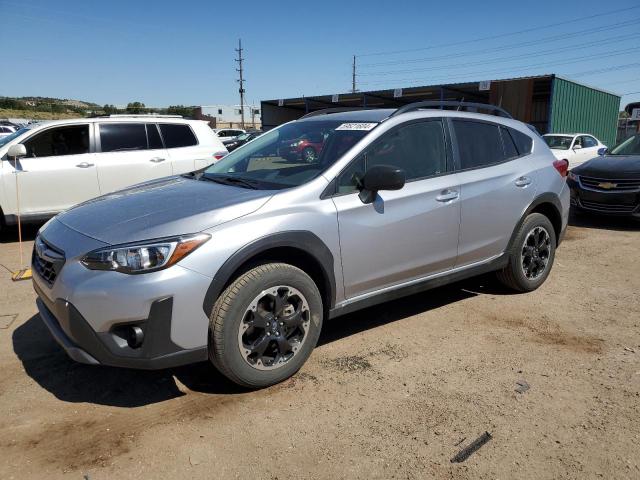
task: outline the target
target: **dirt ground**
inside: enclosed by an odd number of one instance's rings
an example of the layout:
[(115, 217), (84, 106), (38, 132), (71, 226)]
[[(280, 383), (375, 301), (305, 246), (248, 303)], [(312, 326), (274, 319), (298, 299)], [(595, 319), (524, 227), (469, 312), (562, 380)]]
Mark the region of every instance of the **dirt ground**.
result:
[[(66, 358), (36, 315), (30, 282), (11, 283), (8, 271), (0, 269), (0, 479), (50, 478), (95, 479), (118, 478), (258, 478), (262, 479), (351, 478), (421, 479), (536, 478), (640, 478), (640, 225), (583, 218), (570, 227), (548, 281), (536, 293), (511, 295), (486, 276), (399, 300), (328, 322), (315, 352), (297, 376), (278, 386), (255, 392), (238, 389), (205, 364), (165, 371), (148, 372), (79, 365)], [(11, 269), (19, 266), (15, 233), (10, 232), (0, 243), (0, 264)], [(457, 452), (487, 430), (494, 438), (463, 463), (449, 462)], [(514, 391), (523, 380), (531, 388), (522, 394)]]

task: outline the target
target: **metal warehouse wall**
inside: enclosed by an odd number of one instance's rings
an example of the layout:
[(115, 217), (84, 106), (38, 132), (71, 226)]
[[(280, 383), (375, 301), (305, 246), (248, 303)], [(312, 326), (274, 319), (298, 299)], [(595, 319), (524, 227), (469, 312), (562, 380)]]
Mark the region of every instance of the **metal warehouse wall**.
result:
[(589, 133), (595, 136), (608, 146), (611, 147), (615, 144), (617, 131), (617, 124), (620, 102), (619, 96), (601, 91), (560, 78), (555, 77), (553, 83), (551, 104), (550, 133)]

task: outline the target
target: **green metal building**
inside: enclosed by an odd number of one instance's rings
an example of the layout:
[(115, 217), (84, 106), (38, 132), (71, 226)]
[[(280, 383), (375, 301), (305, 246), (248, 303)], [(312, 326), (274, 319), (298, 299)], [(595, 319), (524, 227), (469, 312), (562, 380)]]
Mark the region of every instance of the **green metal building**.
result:
[(607, 145), (615, 145), (620, 96), (566, 79), (553, 74), (539, 76), (452, 84), (446, 84), (361, 92), (267, 100), (261, 102), (262, 129), (269, 129), (318, 109), (337, 107), (364, 107), (395, 108), (413, 102), (424, 100), (468, 101), (502, 106), (517, 119), (536, 127), (540, 133), (586, 133), (594, 135)]

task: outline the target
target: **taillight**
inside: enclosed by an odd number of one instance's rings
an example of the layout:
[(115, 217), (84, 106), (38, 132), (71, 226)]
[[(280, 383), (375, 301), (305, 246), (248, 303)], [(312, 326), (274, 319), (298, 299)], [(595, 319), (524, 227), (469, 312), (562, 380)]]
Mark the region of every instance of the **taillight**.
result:
[(569, 165), (569, 161), (566, 159), (562, 159), (560, 160), (556, 160), (552, 163), (554, 167), (562, 177), (566, 177), (568, 172)]
[(213, 154), (213, 156), (215, 160), (219, 160), (226, 156), (228, 152), (217, 152)]

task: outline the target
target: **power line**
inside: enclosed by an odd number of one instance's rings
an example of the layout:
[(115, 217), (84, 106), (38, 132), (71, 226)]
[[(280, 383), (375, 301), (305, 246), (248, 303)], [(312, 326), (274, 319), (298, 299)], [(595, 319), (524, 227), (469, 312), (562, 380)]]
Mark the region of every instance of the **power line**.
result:
[[(471, 51), (456, 53), (456, 57), (464, 57), (486, 53), (501, 52), (505, 50), (515, 49), (526, 46), (536, 46), (542, 43), (548, 43), (557, 40), (562, 40), (582, 35), (586, 33), (590, 34), (631, 26), (637, 26), (640, 18), (634, 18), (634, 19), (603, 26), (555, 35), (548, 37), (543, 37), (535, 40), (512, 44), (499, 47), (494, 47)], [(453, 55), (449, 54), (423, 58), (419, 58), (364, 64), (359, 65), (361, 68), (370, 67), (400, 65), (411, 63), (419, 63), (447, 59)]]
[(635, 91), (637, 92), (630, 92), (624, 93), (620, 96), (627, 96), (629, 95), (640, 94), (640, 91)]
[(525, 58), (529, 58), (552, 55), (577, 48), (606, 45), (612, 43), (616, 43), (622, 40), (626, 40), (640, 36), (640, 32), (635, 34), (618, 36), (603, 40), (586, 43), (576, 44), (568, 46), (546, 50), (535, 53), (520, 54), (511, 56), (473, 62), (469, 62), (454, 64), (440, 65), (431, 67), (400, 70), (395, 70), (379, 72), (370, 72), (360, 73), (359, 76), (390, 75), (402, 73), (413, 73), (462, 67), (482, 65), (498, 63)]
[[(389, 55), (434, 49), (461, 45), (511, 36), (559, 26), (566, 26), (567, 20), (561, 22), (539, 26), (517, 31), (494, 35), (472, 39), (445, 44), (438, 44), (425, 47), (392, 51), (386, 51), (367, 53), (356, 55), (360, 57)], [(576, 22), (600, 17), (628, 11), (640, 8), (640, 4), (636, 6), (629, 7), (572, 19), (571, 21)]]
[[(362, 82), (362, 84), (370, 85), (383, 84), (387, 84), (391, 82), (413, 83), (443, 79), (457, 78), (478, 76), (490, 73), (497, 73), (505, 72), (510, 73), (516, 71), (526, 71), (532, 68), (569, 64), (570, 63), (577, 63), (580, 61), (569, 61), (565, 62), (554, 62), (554, 64), (546, 64), (532, 65), (523, 67), (511, 68), (504, 68), (478, 72), (468, 72), (460, 74), (431, 77), (425, 78), (395, 79), (377, 82)], [(632, 68), (640, 65), (640, 63), (631, 63), (627, 64), (611, 67), (584, 72), (578, 75), (587, 74), (602, 73), (618, 69)], [(626, 51), (615, 52), (606, 56), (617, 56), (628, 52)], [(636, 47), (628, 50), (638, 50), (640, 47)], [(579, 74), (571, 74), (575, 76)]]

